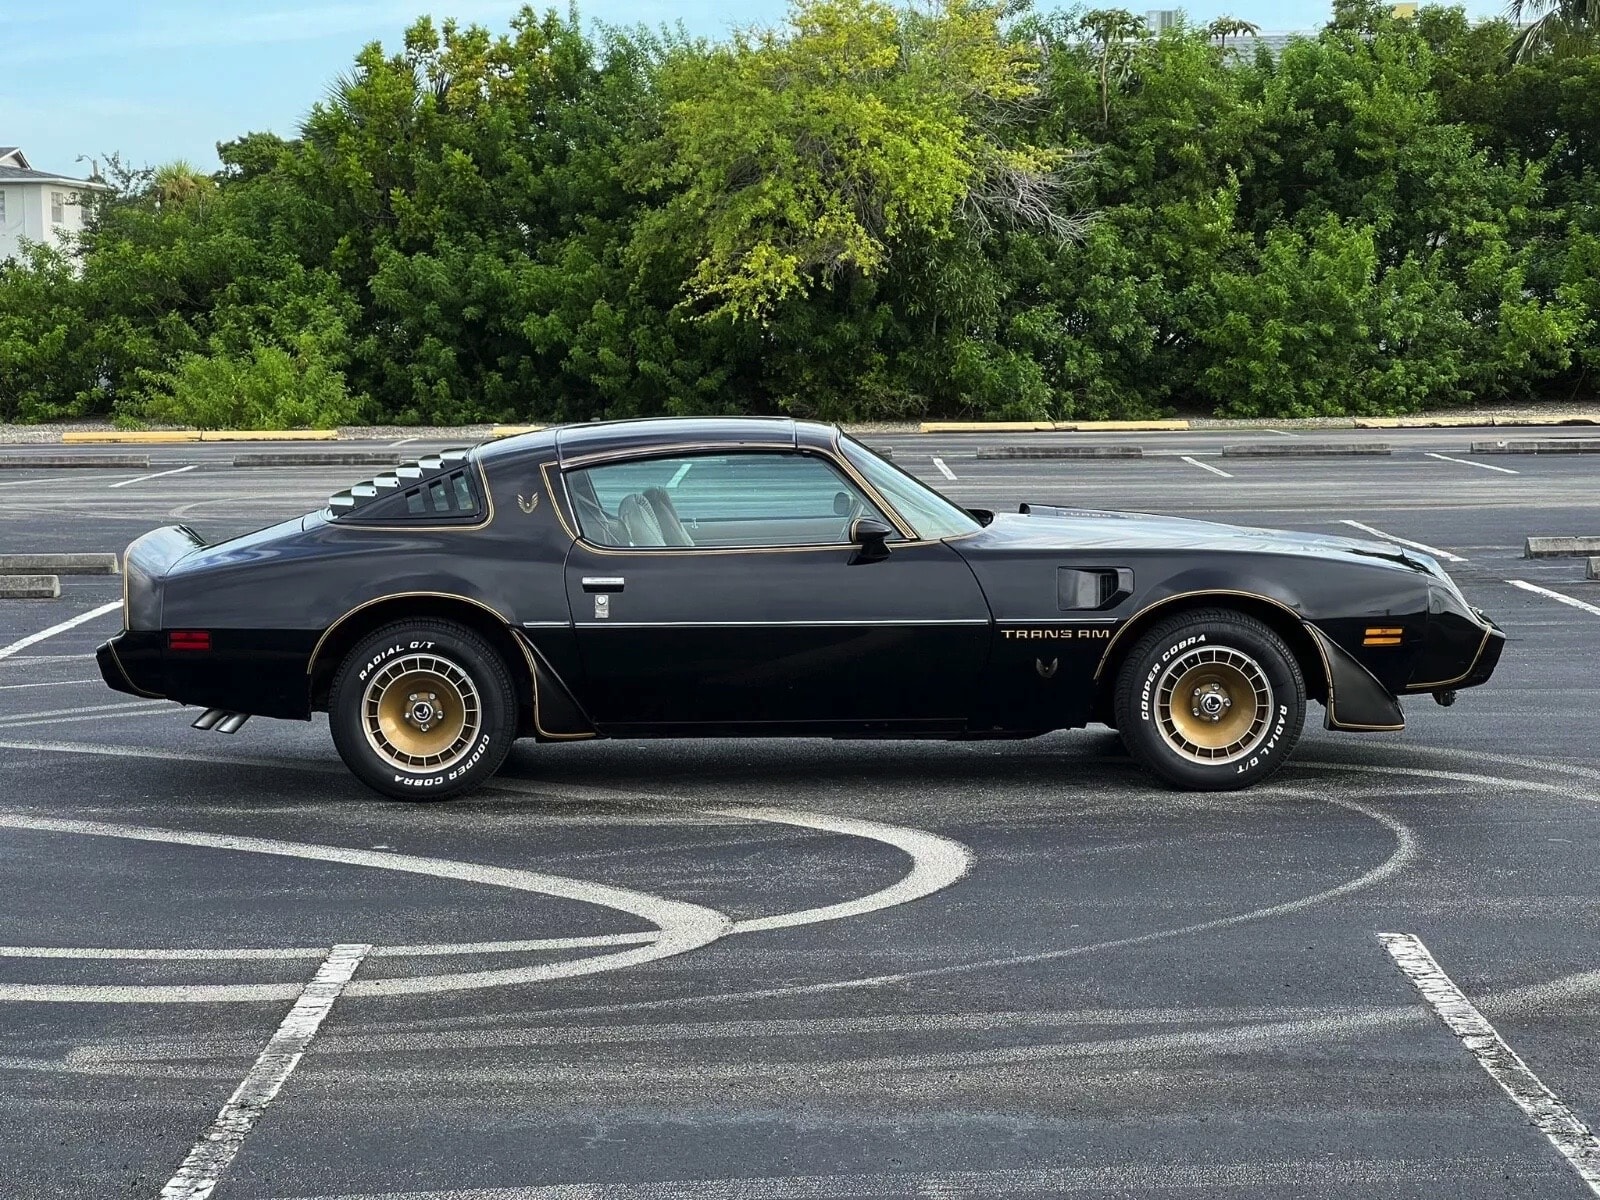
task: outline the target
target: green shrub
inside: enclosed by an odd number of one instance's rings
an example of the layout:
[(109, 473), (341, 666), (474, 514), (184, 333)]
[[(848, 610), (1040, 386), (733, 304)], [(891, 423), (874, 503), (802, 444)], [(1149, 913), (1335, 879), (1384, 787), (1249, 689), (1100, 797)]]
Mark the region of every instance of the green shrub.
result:
[(206, 353), (189, 352), (182, 355), (171, 372), (148, 375), (149, 389), (140, 407), (141, 415), (152, 421), (195, 426), (202, 429), (325, 429), (354, 422), (360, 403), (348, 393), (343, 373), (334, 368), (314, 344), (307, 342), (293, 351), (271, 344), (257, 345), (242, 353), (230, 353), (213, 340)]

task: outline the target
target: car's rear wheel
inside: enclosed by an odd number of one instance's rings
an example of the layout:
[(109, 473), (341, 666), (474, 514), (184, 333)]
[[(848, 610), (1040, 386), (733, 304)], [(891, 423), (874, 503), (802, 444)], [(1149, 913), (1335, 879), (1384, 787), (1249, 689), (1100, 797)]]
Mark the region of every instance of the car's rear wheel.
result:
[(1306, 708), (1305, 681), (1293, 655), (1275, 631), (1246, 614), (1220, 609), (1180, 614), (1158, 624), (1138, 640), (1123, 663), (1116, 685), (1115, 713), (1120, 733), (1131, 755), (1147, 771), (1175, 787), (1193, 790), (1231, 790), (1255, 784), (1275, 773), (1287, 759), (1303, 729)]
[(330, 727), (337, 750), (351, 771), (375, 790), (397, 799), (432, 800), (458, 795), (483, 783), (499, 769), (510, 749), (516, 730), (516, 698), (510, 677), (502, 658), (476, 633), (452, 622), (421, 619), (399, 622), (377, 630), (353, 647), (341, 664), (330, 691)]

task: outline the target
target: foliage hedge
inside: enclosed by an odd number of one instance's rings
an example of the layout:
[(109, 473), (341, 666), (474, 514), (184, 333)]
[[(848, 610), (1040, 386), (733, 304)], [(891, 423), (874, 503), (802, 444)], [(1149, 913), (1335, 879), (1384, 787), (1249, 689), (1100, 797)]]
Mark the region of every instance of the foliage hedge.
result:
[(1223, 25), (1152, 32), (1121, 10), (1045, 12), (959, 0), (902, 8), (872, 0), (798, 0), (784, 26), (710, 42), (641, 31), (586, 32), (576, 17), (523, 10), (504, 33), (419, 20), (396, 53), (369, 46), (289, 140), (256, 132), (222, 145), (219, 175), (117, 170), (81, 241), (0, 265), (0, 420), (106, 416), (214, 425), (569, 420), (656, 414), (782, 412), (833, 419), (1138, 417), (1177, 411), (1265, 417), (1398, 413), (1447, 404), (1588, 395), (1600, 347), (1600, 45), (1584, 41), (1510, 67), (1508, 25), (1433, 7), (1404, 22), (1365, 0), (1341, 2), (1330, 25), (1274, 54), (1250, 48)]

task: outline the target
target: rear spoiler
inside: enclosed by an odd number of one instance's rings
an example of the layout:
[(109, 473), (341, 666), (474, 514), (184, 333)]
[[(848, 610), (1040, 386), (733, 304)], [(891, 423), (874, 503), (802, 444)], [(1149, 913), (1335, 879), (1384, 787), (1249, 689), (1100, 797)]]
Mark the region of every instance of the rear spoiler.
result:
[(177, 562), (208, 544), (188, 526), (167, 526), (143, 535), (128, 546), (124, 556), (124, 624), (126, 629), (157, 630), (161, 628), (160, 596), (159, 582)]

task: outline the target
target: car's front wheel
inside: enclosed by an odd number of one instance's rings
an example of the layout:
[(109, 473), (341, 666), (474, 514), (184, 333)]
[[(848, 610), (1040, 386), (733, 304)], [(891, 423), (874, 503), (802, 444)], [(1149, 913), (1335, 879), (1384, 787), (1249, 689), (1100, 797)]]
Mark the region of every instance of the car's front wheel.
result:
[(357, 644), (343, 660), (330, 689), (329, 718), (334, 744), (350, 770), (375, 790), (397, 799), (434, 800), (458, 795), (483, 783), (499, 769), (510, 749), (516, 730), (516, 701), (512, 683), (502, 658), (477, 634), (453, 622), (421, 619), (399, 622), (377, 630)]
[(1245, 787), (1269, 777), (1283, 765), (1302, 733), (1306, 708), (1305, 681), (1292, 653), (1273, 629), (1242, 613), (1219, 609), (1180, 614), (1161, 622), (1139, 639), (1124, 661), (1116, 684), (1115, 713), (1120, 733), (1133, 758), (1148, 771), (1173, 786), (1191, 790), (1227, 790)]

